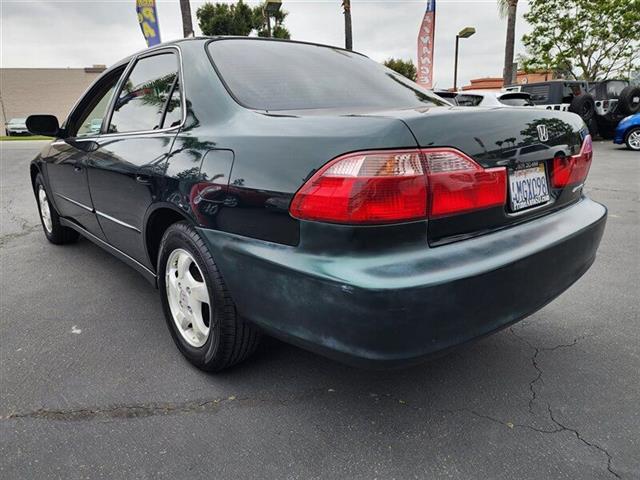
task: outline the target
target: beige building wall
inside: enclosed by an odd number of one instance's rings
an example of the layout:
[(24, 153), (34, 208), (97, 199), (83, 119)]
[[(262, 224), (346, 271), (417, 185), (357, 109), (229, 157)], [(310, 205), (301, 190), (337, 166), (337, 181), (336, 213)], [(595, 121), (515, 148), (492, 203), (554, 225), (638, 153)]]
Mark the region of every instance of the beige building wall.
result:
[(86, 68), (0, 68), (0, 115), (2, 135), (5, 134), (4, 124), (11, 118), (19, 118), (38, 113), (51, 114), (56, 115), (61, 123), (66, 117), (72, 107), (89, 86), (105, 69), (104, 64)]

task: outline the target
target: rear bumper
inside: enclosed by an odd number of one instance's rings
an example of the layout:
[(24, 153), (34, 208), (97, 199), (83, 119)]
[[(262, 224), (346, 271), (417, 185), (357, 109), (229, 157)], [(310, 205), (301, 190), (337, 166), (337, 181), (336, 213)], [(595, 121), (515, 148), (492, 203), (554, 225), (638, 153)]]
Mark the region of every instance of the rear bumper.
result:
[(583, 275), (593, 262), (605, 227), (607, 211), (604, 206), (584, 198), (573, 206), (527, 223), (472, 239), (434, 248), (400, 248), (396, 251), (338, 256), (305, 251), (302, 247), (289, 247), (203, 229), (201, 233), (208, 243), (242, 315), (271, 333), (293, 343), (349, 363), (375, 367), (394, 367), (418, 362), (426, 357), (503, 328), (531, 314), (558, 296)]

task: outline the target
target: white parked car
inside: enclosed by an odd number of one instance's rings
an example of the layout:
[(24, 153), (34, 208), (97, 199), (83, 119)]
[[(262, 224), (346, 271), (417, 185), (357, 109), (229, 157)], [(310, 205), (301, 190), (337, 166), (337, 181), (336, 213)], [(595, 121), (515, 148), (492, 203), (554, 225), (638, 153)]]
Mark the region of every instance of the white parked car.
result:
[(461, 106), (502, 107), (508, 106), (515, 107), (534, 106), (530, 94), (523, 92), (503, 92), (476, 90), (469, 90), (458, 93), (455, 98), (457, 105)]
[(7, 136), (18, 135), (31, 135), (27, 129), (25, 122), (27, 118), (13, 118), (8, 121), (10, 122), (5, 123), (5, 130)]

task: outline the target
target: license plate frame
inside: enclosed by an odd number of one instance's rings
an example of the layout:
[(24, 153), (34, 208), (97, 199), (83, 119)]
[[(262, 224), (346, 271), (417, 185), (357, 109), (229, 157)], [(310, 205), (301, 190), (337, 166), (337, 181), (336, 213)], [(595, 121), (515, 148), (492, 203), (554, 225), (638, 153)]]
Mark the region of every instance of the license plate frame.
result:
[(545, 162), (540, 162), (536, 165), (528, 165), (524, 168), (521, 168), (509, 171), (509, 199), (512, 212), (519, 212), (526, 209), (547, 203), (550, 199), (550, 192)]

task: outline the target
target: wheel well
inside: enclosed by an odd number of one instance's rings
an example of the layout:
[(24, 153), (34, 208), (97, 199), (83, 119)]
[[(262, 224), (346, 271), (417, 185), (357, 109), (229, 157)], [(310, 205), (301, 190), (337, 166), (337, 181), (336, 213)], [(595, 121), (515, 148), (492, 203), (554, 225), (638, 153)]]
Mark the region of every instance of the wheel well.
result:
[(34, 192), (35, 190), (35, 182), (36, 176), (40, 173), (39, 169), (36, 165), (32, 164), (30, 166), (30, 174), (32, 187), (34, 188)]
[(156, 266), (158, 258), (160, 244), (163, 234), (169, 226), (180, 221), (186, 220), (186, 217), (172, 209), (168, 208), (160, 208), (152, 213), (147, 223), (145, 237), (147, 252), (152, 265)]

